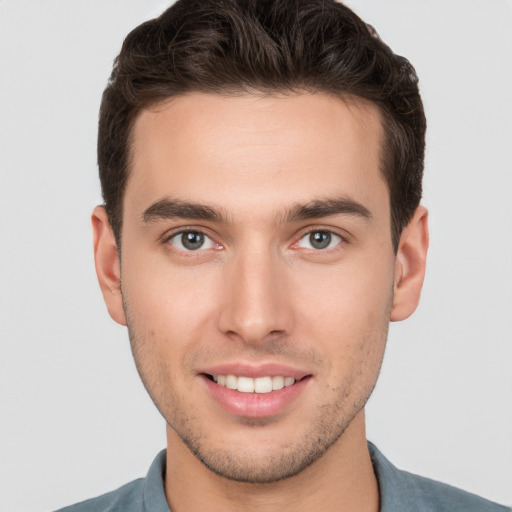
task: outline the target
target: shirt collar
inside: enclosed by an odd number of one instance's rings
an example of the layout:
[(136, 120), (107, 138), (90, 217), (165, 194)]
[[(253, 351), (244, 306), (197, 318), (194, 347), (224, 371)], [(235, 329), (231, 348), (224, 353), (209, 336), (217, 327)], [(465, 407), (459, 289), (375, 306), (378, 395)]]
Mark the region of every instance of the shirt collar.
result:
[[(423, 512), (427, 510), (414, 498), (414, 493), (410, 490), (415, 484), (414, 478), (408, 478), (409, 474), (398, 469), (386, 459), (378, 449), (372, 443), (368, 442), (368, 446), (374, 470), (378, 481), (380, 497), (380, 512), (398, 512), (412, 510)], [(143, 496), (143, 511), (148, 512), (171, 512), (166, 499), (164, 488), (164, 484), (166, 465), (166, 450), (162, 450), (156, 457), (151, 466), (144, 481)]]
[(170, 512), (170, 510), (166, 498), (164, 488), (166, 465), (166, 451), (164, 448), (157, 456), (150, 467), (144, 482), (143, 493), (143, 505), (142, 510), (145, 512)]

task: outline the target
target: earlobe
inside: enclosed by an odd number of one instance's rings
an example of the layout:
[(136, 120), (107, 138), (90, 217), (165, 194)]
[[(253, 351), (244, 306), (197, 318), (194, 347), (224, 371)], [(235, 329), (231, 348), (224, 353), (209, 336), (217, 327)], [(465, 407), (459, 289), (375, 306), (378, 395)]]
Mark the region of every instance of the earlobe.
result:
[(418, 305), (425, 274), (426, 258), (429, 243), (428, 222), (428, 211), (422, 206), (418, 206), (411, 220), (402, 232), (396, 257), (393, 305), (390, 318), (392, 322), (406, 319), (414, 312)]
[(113, 320), (122, 325), (126, 325), (126, 319), (123, 306), (121, 287), (120, 265), (117, 244), (104, 207), (99, 206), (94, 209), (91, 217), (93, 236), (94, 255), (97, 278), (109, 313)]

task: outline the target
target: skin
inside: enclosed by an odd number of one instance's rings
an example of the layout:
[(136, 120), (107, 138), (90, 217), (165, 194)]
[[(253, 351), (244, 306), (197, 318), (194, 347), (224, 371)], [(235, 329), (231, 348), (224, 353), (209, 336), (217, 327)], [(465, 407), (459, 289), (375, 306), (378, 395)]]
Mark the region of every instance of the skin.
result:
[[(378, 511), (378, 488), (366, 447), (364, 406), (376, 382), (384, 352), (389, 321), (403, 320), (416, 309), (423, 280), (428, 242), (427, 211), (420, 206), (402, 234), (397, 254), (392, 248), (388, 189), (380, 171), (381, 118), (376, 107), (357, 99), (347, 101), (321, 94), (220, 96), (195, 93), (175, 98), (141, 113), (134, 124), (133, 160), (123, 204), (122, 259), (103, 208), (97, 207), (92, 216), (97, 274), (109, 312), (115, 321), (128, 327), (136, 364), (146, 388), (167, 422), (166, 494), (172, 510), (312, 510)], [(299, 396), (271, 416), (255, 418), (230, 413), (211, 397), (201, 372), (218, 364), (253, 364), (277, 363), (303, 370), (309, 377)], [(174, 206), (191, 202), (219, 215), (199, 220), (182, 207), (180, 216), (153, 213), (151, 206), (163, 200)], [(340, 199), (365, 211), (309, 212), (307, 219), (296, 216), (297, 206)], [(187, 251), (180, 243), (182, 230), (204, 233), (208, 238), (200, 249)], [(310, 233), (332, 234), (329, 246), (322, 250), (311, 244)]]

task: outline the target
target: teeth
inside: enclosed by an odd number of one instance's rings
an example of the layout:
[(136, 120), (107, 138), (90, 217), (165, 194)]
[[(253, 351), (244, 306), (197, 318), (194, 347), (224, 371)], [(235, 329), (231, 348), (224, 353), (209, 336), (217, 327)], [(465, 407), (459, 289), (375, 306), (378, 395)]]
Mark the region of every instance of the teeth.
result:
[(295, 379), (291, 377), (286, 377), (284, 380), (284, 386), (287, 387), (293, 385), (295, 383)]
[(260, 377), (262, 378), (258, 378), (254, 379), (254, 389), (255, 393), (268, 393), (272, 391), (273, 390), (272, 379), (271, 377)]
[(253, 393), (254, 391), (255, 386), (254, 379), (246, 377), (233, 377), (237, 382), (236, 388), (232, 389), (236, 389), (241, 392), (248, 393)]
[(277, 390), (282, 389), (285, 385), (285, 378), (280, 376), (277, 376), (272, 378), (272, 388), (273, 390)]
[(237, 377), (232, 375), (227, 375), (225, 379), (225, 386), (229, 389), (237, 389)]
[(292, 385), (297, 381), (292, 377), (285, 377), (281, 376), (269, 377), (271, 376), (259, 377), (254, 379), (249, 377), (229, 375), (213, 375), (213, 380), (220, 385), (229, 389), (236, 390), (245, 393), (267, 393), (281, 389)]

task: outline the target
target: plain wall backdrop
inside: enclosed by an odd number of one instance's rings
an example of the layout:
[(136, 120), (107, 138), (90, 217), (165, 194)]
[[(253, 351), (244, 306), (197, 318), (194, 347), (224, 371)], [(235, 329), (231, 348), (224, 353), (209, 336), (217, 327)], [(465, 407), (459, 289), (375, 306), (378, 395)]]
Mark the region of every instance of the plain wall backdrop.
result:
[[(146, 473), (152, 459), (165, 444), (165, 425), (144, 390), (133, 365), (126, 331), (109, 320), (94, 273), (89, 216), (93, 207), (101, 202), (95, 154), (97, 115), (101, 94), (125, 34), (137, 24), (160, 13), (167, 4), (161, 0), (0, 0), (0, 512), (48, 511), (110, 490)], [(456, 485), (502, 503), (512, 504), (512, 7), (509, 0), (352, 0), (348, 3), (377, 30), (394, 51), (409, 58), (417, 69), (429, 123), (424, 203), (430, 209), (431, 245), (427, 275), (421, 306), (411, 319), (392, 326), (380, 381), (367, 408), (368, 436), (399, 467)]]

